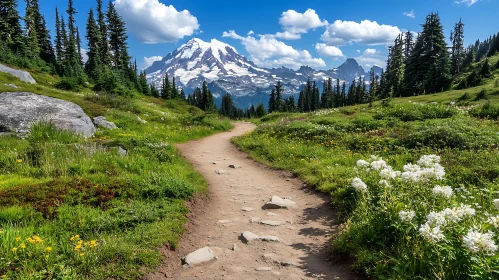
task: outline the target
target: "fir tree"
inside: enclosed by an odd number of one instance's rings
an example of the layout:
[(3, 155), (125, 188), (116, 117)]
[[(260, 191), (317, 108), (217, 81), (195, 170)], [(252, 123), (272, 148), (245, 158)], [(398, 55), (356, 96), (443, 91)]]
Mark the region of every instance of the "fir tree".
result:
[(266, 115), (266, 113), (265, 108), (263, 103), (261, 103), (257, 106), (255, 114), (256, 116), (256, 117), (260, 118)]
[[(100, 51), (99, 46), (101, 38), (99, 29), (94, 17), (93, 11), (91, 8), (88, 15), (86, 30), (86, 37), (88, 45), (88, 49), (87, 53), (88, 59), (85, 65), (85, 70), (88, 76), (95, 80), (99, 78), (101, 70), (102, 64), (100, 60)], [(147, 82), (146, 83), (145, 87), (148, 87)]]
[(484, 78), (487, 78), (491, 76), (491, 72), (489, 63), (488, 58), (486, 58), (480, 71), (480, 76)]
[(305, 100), (304, 91), (302, 91), (304, 90), (300, 91), (298, 101), (298, 109), (300, 112), (304, 112), (305, 110)]
[(145, 70), (140, 72), (138, 81), (140, 88), (141, 92), (146, 95), (151, 95), (151, 92), (149, 87), (147, 83), (146, 73)]
[(178, 93), (178, 89), (176, 83), (175, 77), (174, 75), (172, 79), (172, 83), (171, 98), (173, 99), (177, 99), (179, 94)]
[(26, 18), (30, 18), (30, 24), (33, 24), (33, 26), (28, 28), (33, 28), (36, 30), (37, 40), (37, 51), (39, 51), (39, 57), (43, 60), (48, 63), (53, 63), (55, 60), (55, 55), (53, 47), (52, 47), (50, 34), (46, 26), (46, 22), (43, 15), (40, 13), (40, 9), (39, 5), (38, 0), (26, 0)]
[(109, 31), (109, 46), (112, 53), (112, 65), (115, 69), (120, 70), (124, 72), (128, 72), (129, 66), (130, 57), (128, 53), (127, 41), (128, 37), (126, 31), (126, 25), (123, 19), (117, 12), (113, 4), (110, 0), (108, 7), (106, 19), (107, 21), (107, 28)]
[(324, 80), (323, 83), (323, 90), (321, 96), (320, 107), (323, 108), (327, 108), (328, 106), (327, 96), (328, 94), (328, 85), (326, 80)]
[(5, 44), (14, 52), (23, 52), (24, 41), (23, 40), (23, 34), (20, 22), (20, 17), (17, 10), (17, 0), (0, 0), (0, 40), (7, 43)]
[(81, 50), (82, 50), (81, 45), (81, 40), (79, 30), (80, 29), (76, 28), (76, 42), (77, 54), (78, 54), (77, 58), (80, 65), (83, 65), (83, 58)]
[(407, 31), (404, 35), (404, 60), (407, 60), (410, 56), (411, 55), (414, 48), (414, 46), (413, 35), (411, 31)]
[(111, 67), (111, 65), (109, 55), (109, 51), (108, 36), (107, 27), (105, 19), (105, 14), (103, 11), (102, 4), (102, 0), (97, 0), (97, 21), (100, 37), (99, 47), (100, 55), (100, 60), (104, 66)]
[(275, 110), (279, 112), (281, 112), (283, 107), (283, 97), (282, 99), (283, 91), (281, 81), (277, 81), (277, 83), (275, 87)]
[[(161, 90), (161, 97), (164, 99), (171, 99), (171, 93), (170, 95), (171, 89), (170, 82), (168, 78), (168, 73), (165, 73), (165, 74), (162, 85)], [(204, 108), (200, 108), (203, 109), (204, 111)]]
[(450, 38), (451, 43), (452, 41), (451, 60), (451, 74), (455, 75), (461, 72), (462, 67), (465, 53), (464, 50), (464, 25), (461, 20), (455, 24), (454, 29), (451, 33)]
[(24, 36), (25, 40), (25, 51), (26, 55), (32, 59), (38, 57), (39, 57), (41, 50), (38, 43), (38, 35), (36, 27), (36, 22), (34, 9), (28, 0), (26, 8), (26, 14), (24, 19), (25, 23), (25, 32)]
[(271, 113), (275, 111), (276, 111), (276, 99), (275, 90), (276, 89), (272, 88), (269, 100), (268, 108), (268, 112)]
[(55, 12), (56, 20), (56, 28), (55, 47), (55, 51), (57, 63), (62, 64), (64, 56), (63, 41), (63, 36), (61, 28), (61, 23), (60, 21), (58, 9), (56, 8)]
[(185, 92), (184, 93), (184, 88), (182, 88), (180, 92), (180, 94), (179, 98), (183, 101), (187, 100), (186, 99)]
[(160, 97), (160, 94), (158, 90), (154, 85), (152, 82), (150, 85), (150, 91), (152, 96), (158, 98)]

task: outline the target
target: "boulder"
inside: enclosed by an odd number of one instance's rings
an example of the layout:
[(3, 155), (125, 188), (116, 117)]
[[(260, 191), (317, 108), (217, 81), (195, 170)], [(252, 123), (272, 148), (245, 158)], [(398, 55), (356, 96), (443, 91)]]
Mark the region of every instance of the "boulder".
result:
[(116, 129), (117, 127), (113, 122), (109, 122), (104, 116), (98, 116), (93, 119), (96, 126), (108, 129)]
[(278, 226), (283, 224), (285, 222), (279, 221), (267, 220), (263, 220), (259, 222), (262, 224), (272, 226)]
[(265, 204), (265, 208), (268, 209), (281, 209), (281, 208), (285, 209), (289, 209), (293, 207), (296, 203), (293, 201), (288, 199), (284, 199), (280, 197), (276, 196), (273, 196), (270, 201)]
[(183, 260), (184, 263), (190, 266), (192, 266), (213, 260), (215, 257), (214, 253), (211, 248), (207, 247), (206, 247), (199, 249), (187, 255)]
[(280, 242), (279, 238), (275, 236), (259, 236), (251, 232), (247, 231), (246, 231), (241, 234), (241, 240), (245, 243), (249, 243), (249, 242), (257, 240), (271, 242)]
[(36, 82), (32, 76), (31, 77), (30, 73), (25, 71), (11, 68), (6, 66), (2, 64), (0, 64), (0, 72), (2, 72), (7, 73), (19, 78), (22, 81), (31, 84), (36, 84)]
[(92, 137), (95, 132), (95, 128), (90, 118), (84, 112), (81, 107), (71, 102), (27, 92), (7, 92), (5, 93), (0, 93), (0, 129), (9, 130), (15, 132), (19, 135), (27, 135), (32, 124), (41, 121), (50, 122), (60, 129), (68, 130), (86, 137)]

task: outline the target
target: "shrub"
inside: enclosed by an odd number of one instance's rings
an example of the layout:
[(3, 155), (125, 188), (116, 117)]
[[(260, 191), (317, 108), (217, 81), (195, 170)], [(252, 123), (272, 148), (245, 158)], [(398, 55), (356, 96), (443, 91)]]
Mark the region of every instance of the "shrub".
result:
[(474, 100), (476, 101), (484, 99), (488, 98), (487, 97), (487, 93), (485, 89), (483, 89), (478, 93), (477, 94)]
[(469, 112), (472, 116), (480, 118), (485, 118), (492, 119), (496, 120), (499, 119), (499, 105), (495, 104), (490, 104), (492, 103), (488, 102), (479, 107), (474, 108)]
[(405, 122), (429, 119), (438, 119), (449, 118), (459, 113), (457, 109), (444, 105), (432, 104), (428, 104), (424, 105), (420, 104), (411, 104), (409, 105), (400, 105), (388, 108), (382, 109), (374, 114), (374, 119), (387, 119), (391, 117), (396, 118), (400, 120)]
[(59, 82), (55, 84), (55, 87), (59, 89), (71, 91), (78, 91), (80, 88), (80, 84), (77, 78), (71, 77), (63, 77)]

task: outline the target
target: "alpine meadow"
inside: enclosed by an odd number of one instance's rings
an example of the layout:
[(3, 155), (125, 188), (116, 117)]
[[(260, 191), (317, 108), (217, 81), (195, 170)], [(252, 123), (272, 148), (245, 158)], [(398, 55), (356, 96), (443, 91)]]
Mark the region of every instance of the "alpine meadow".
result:
[(441, 279), (499, 279), (499, 28), (493, 26), (499, 6), (496, 0), (396, 2), (327, 3), (321, 0), (260, 2), (147, 0), (74, 1), (70, 0), (0, 0), (0, 279)]

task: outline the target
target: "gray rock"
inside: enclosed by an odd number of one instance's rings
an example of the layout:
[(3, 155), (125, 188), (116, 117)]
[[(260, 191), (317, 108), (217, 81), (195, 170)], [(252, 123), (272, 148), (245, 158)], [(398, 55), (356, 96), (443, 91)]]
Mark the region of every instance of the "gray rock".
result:
[(251, 232), (247, 231), (246, 231), (241, 234), (241, 239), (244, 243), (248, 243), (257, 240), (271, 242), (280, 242), (279, 238), (275, 236), (259, 236)]
[(109, 122), (104, 116), (98, 116), (93, 119), (96, 126), (101, 127), (108, 129), (116, 129), (117, 127), (113, 122)]
[(233, 244), (232, 251), (236, 251), (237, 249), (237, 245), (235, 244)]
[(263, 220), (259, 222), (262, 224), (272, 226), (278, 226), (283, 224), (285, 222), (279, 221), (267, 220)]
[(8, 73), (14, 76), (19, 78), (22, 81), (31, 84), (36, 84), (36, 80), (30, 75), (30, 73), (25, 71), (11, 68), (6, 66), (2, 64), (0, 64), (0, 72)]
[(226, 170), (216, 170), (215, 172), (220, 175), (227, 174), (228, 174)]
[(28, 134), (32, 124), (41, 121), (50, 122), (60, 129), (72, 131), (85, 137), (89, 137), (93, 136), (95, 132), (95, 128), (90, 118), (84, 112), (81, 107), (71, 102), (27, 92), (7, 92), (5, 93), (0, 93), (0, 128), (4, 128), (15, 132), (20, 136), (24, 136)]
[(272, 267), (260, 267), (255, 269), (257, 270), (255, 271), (271, 271), (272, 269)]
[(7, 86), (13, 88), (18, 89), (19, 87), (14, 84), (4, 84)]
[(128, 155), (128, 151), (122, 147), (120, 146), (118, 146), (118, 153), (123, 157), (127, 156)]
[(269, 212), (265, 215), (270, 216), (278, 216), (278, 214), (271, 212)]
[(183, 260), (184, 263), (190, 266), (192, 266), (206, 262), (208, 262), (216, 258), (212, 250), (208, 247), (204, 247), (204, 248), (199, 249), (187, 255)]
[(270, 209), (289, 209), (293, 207), (296, 203), (293, 201), (288, 199), (284, 199), (280, 197), (276, 196), (273, 196), (270, 201), (265, 204), (265, 208)]
[(228, 166), (230, 167), (228, 168), (239, 169), (237, 168), (242, 168), (242, 166), (240, 165), (236, 165), (232, 164)]
[(251, 223), (255, 223), (260, 222), (261, 219), (258, 217), (252, 217), (250, 220)]

